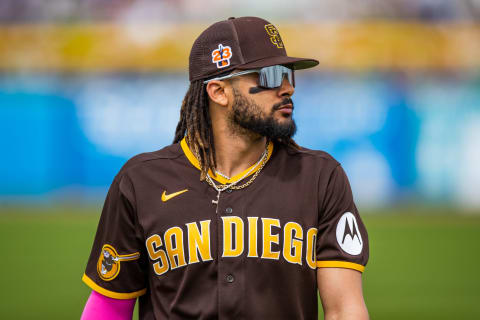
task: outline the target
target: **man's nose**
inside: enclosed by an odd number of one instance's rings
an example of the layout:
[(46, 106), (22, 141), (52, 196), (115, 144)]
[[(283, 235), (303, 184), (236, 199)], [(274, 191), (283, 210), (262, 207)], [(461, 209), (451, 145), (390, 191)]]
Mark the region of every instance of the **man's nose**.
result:
[(281, 96), (291, 96), (293, 95), (295, 90), (293, 86), (289, 81), (287, 77), (285, 76), (283, 79), (282, 84), (279, 88), (278, 93)]

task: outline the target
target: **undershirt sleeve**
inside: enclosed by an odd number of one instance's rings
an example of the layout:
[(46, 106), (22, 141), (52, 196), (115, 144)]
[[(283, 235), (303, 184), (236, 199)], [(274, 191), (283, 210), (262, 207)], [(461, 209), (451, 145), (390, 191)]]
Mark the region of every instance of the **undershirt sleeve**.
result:
[(113, 299), (100, 294), (95, 291), (92, 291), (86, 304), (80, 320), (101, 320), (105, 319), (114, 320), (131, 320), (135, 305), (136, 299), (121, 300), (117, 299)]

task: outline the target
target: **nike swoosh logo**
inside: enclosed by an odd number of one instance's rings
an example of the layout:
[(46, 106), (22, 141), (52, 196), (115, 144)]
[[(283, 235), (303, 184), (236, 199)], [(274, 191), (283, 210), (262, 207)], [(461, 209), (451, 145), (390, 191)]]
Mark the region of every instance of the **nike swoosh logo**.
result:
[(186, 189), (170, 194), (167, 195), (165, 190), (164, 193), (163, 191), (161, 198), (162, 201), (165, 202), (179, 195), (188, 191), (188, 189)]

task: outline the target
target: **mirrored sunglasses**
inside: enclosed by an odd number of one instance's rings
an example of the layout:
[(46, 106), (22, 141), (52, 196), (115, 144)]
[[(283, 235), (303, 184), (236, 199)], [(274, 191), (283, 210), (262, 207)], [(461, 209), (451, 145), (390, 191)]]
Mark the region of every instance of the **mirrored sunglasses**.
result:
[(258, 73), (259, 77), (258, 84), (260, 87), (272, 89), (277, 88), (281, 86), (284, 78), (286, 76), (291, 85), (295, 87), (294, 72), (293, 70), (284, 66), (280, 65), (273, 65), (275, 66), (270, 66), (259, 69), (255, 69), (242, 71), (224, 76), (218, 77), (204, 81), (204, 85), (213, 80), (223, 80), (231, 78), (242, 75), (253, 73)]

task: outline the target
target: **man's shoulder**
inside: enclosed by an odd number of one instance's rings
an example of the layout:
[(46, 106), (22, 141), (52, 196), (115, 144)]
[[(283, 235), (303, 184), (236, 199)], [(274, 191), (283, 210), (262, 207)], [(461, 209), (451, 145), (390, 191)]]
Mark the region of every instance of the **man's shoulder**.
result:
[(182, 153), (180, 145), (177, 143), (165, 147), (159, 150), (151, 152), (147, 152), (138, 154), (129, 159), (123, 166), (117, 175), (119, 178), (131, 171), (149, 164), (153, 162), (159, 162), (170, 159), (174, 159), (180, 157)]
[(289, 146), (281, 147), (279, 149), (283, 149), (288, 157), (295, 159), (307, 161), (318, 161), (334, 166), (338, 166), (340, 163), (331, 155), (327, 152), (322, 150), (315, 150), (300, 146), (297, 148)]

